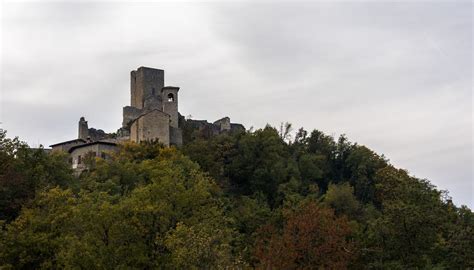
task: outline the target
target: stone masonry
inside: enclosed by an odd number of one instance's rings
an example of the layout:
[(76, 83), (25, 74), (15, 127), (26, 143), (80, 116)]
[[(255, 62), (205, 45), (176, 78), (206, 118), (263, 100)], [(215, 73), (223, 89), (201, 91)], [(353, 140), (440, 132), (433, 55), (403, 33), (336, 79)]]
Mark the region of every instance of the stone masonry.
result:
[(128, 135), (131, 141), (138, 142), (148, 140), (157, 140), (167, 146), (172, 145), (182, 145), (182, 133), (178, 124), (178, 95), (179, 87), (168, 86), (164, 87), (164, 71), (162, 70), (144, 67), (141, 67), (131, 72), (131, 106), (127, 106), (123, 108), (123, 118), (121, 135), (124, 136)]
[(73, 165), (77, 169), (81, 168), (82, 160), (88, 151), (99, 157), (107, 157), (105, 151), (110, 152), (117, 148), (117, 143), (125, 141), (138, 142), (156, 140), (166, 146), (174, 145), (179, 146), (183, 144), (183, 126), (188, 131), (190, 129), (213, 136), (224, 132), (239, 131), (245, 131), (244, 127), (239, 124), (231, 123), (228, 116), (211, 123), (204, 120), (185, 120), (178, 110), (178, 97), (179, 87), (171, 86), (165, 86), (164, 70), (145, 67), (140, 67), (136, 70), (131, 71), (130, 78), (130, 106), (123, 107), (123, 116), (122, 127), (115, 133), (109, 134), (100, 129), (89, 128), (88, 123), (84, 117), (80, 118), (78, 125), (78, 138), (76, 139), (51, 145), (54, 151), (64, 151), (70, 153)]

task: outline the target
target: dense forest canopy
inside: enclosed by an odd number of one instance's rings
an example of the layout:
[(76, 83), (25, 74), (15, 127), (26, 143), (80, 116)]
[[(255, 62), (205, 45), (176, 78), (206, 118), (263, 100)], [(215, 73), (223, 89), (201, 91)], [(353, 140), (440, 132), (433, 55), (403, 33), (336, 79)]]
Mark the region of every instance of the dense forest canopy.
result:
[(0, 269), (11, 269), (298, 269), (469, 269), (474, 267), (474, 214), (465, 206), (457, 207), (451, 203), (447, 192), (437, 190), (429, 181), (412, 177), (405, 170), (396, 168), (384, 157), (363, 146), (350, 142), (344, 135), (336, 139), (317, 130), (310, 132), (300, 128), (292, 140), (289, 135), (290, 124), (277, 129), (269, 126), (253, 131), (209, 137), (192, 130), (184, 130), (185, 144), (180, 148), (165, 148), (156, 142), (123, 144), (111, 159), (90, 158), (86, 161), (89, 169), (77, 177), (73, 176), (66, 153), (47, 154), (41, 149), (31, 149), (17, 138), (11, 139), (0, 129)]

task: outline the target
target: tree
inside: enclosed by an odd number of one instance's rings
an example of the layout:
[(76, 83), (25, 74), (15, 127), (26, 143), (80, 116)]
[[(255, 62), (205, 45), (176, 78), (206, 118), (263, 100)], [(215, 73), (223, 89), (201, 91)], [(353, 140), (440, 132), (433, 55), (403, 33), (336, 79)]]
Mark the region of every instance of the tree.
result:
[(346, 215), (353, 219), (357, 217), (359, 213), (360, 204), (357, 200), (354, 195), (354, 190), (348, 182), (340, 184), (330, 184), (328, 189), (324, 197), (324, 203), (330, 207), (335, 210), (336, 215)]
[(375, 177), (377, 172), (381, 169), (387, 166), (387, 162), (384, 157), (378, 155), (366, 147), (355, 145), (351, 149), (349, 154), (342, 169), (347, 171), (351, 184), (354, 188), (356, 197), (363, 203), (372, 203), (375, 198)]
[(67, 155), (60, 153), (46, 154), (41, 146), (39, 149), (30, 149), (26, 143), (20, 141), (18, 138), (10, 139), (6, 137), (6, 131), (0, 129), (0, 220), (5, 220), (9, 222), (17, 216), (22, 206), (30, 202), (34, 197), (37, 191), (51, 188), (57, 186), (75, 186), (75, 184), (70, 165), (67, 161)]
[(288, 172), (287, 168), (289, 156), (285, 142), (281, 139), (276, 129), (268, 126), (261, 130), (258, 130), (253, 133), (247, 133), (241, 137), (237, 144), (237, 151), (235, 155), (226, 167), (227, 174), (232, 182), (239, 188), (242, 195), (249, 195), (260, 192), (264, 194), (268, 199), (271, 206), (275, 201), (275, 197), (279, 184), (288, 181)]
[(336, 217), (331, 209), (325, 208), (319, 206), (313, 202), (302, 205), (300, 209), (294, 212), (287, 214), (283, 227), (280, 232), (275, 226), (271, 225), (264, 226), (260, 231), (260, 236), (257, 241), (256, 246), (256, 256), (259, 260), (259, 269), (345, 269), (352, 258), (352, 243), (346, 239), (350, 233), (350, 227), (345, 217)]
[(328, 179), (330, 169), (328, 165), (326, 157), (324, 155), (307, 153), (301, 155), (298, 162), (301, 177), (304, 182), (315, 183), (322, 185), (324, 180)]
[(365, 264), (377, 268), (424, 268), (432, 266), (437, 243), (439, 239), (439, 229), (445, 221), (446, 214), (443, 209), (443, 204), (440, 199), (440, 192), (426, 181), (410, 177), (406, 171), (396, 169), (390, 166), (378, 171), (375, 177), (375, 188), (376, 200), (381, 206), (381, 216), (369, 222), (366, 237), (366, 253), (362, 256), (367, 260)]
[(66, 224), (72, 221), (74, 214), (71, 210), (70, 206), (76, 203), (71, 191), (58, 188), (54, 188), (46, 192), (41, 192), (32, 204), (30, 208), (23, 209), (21, 215), (11, 223), (7, 225), (0, 238), (0, 268), (33, 269), (44, 269), (55, 268), (56, 264), (55, 256), (59, 253), (62, 242), (61, 236), (65, 231)]
[(365, 147), (351, 143), (343, 134), (337, 141), (321, 132), (313, 131), (309, 137), (303, 128), (297, 132), (293, 143), (285, 141), (275, 128), (269, 126), (252, 132), (197, 138), (187, 142), (182, 148), (164, 147), (157, 142), (129, 143), (120, 145), (119, 151), (109, 159), (91, 158), (91, 168), (77, 178), (73, 177), (66, 155), (47, 154), (41, 149), (31, 149), (17, 138), (8, 139), (5, 132), (0, 129), (0, 219), (0, 269), (158, 269), (245, 269), (249, 267), (272, 269), (461, 269), (474, 268), (474, 215), (468, 207), (455, 207), (445, 191), (439, 191), (427, 181), (410, 176), (407, 172), (389, 165), (387, 160)]
[[(78, 268), (93, 269), (102, 268), (173, 269), (177, 267), (214, 269), (233, 264), (230, 242), (234, 234), (231, 221), (225, 214), (220, 190), (214, 182), (199, 170), (199, 166), (172, 148), (161, 149), (155, 158), (135, 162), (136, 169), (147, 181), (137, 183), (129, 193), (118, 193), (104, 185), (97, 184), (98, 190), (82, 189), (76, 193), (69, 189), (54, 188), (40, 193), (29, 208), (25, 208), (17, 219), (5, 227), (0, 242), (0, 267), (14, 266), (21, 269), (52, 268)], [(109, 162), (97, 166), (128, 166), (129, 162)], [(88, 179), (88, 188), (94, 179), (94, 171)], [(131, 155), (115, 157), (122, 161)], [(109, 182), (99, 177), (102, 184)]]
[(462, 206), (458, 208), (448, 203), (447, 208), (448, 213), (451, 219), (443, 225), (443, 234), (444, 238), (441, 244), (444, 244), (438, 255), (439, 260), (435, 260), (447, 268), (449, 267), (459, 269), (465, 269), (474, 268), (474, 215), (468, 207)]
[(194, 161), (200, 165), (202, 169), (210, 174), (219, 184), (219, 185), (227, 190), (232, 188), (229, 182), (228, 176), (226, 172), (226, 168), (237, 153), (237, 141), (241, 134), (222, 134), (212, 137), (208, 140), (202, 139), (197, 139), (185, 145), (182, 149), (183, 153), (190, 157)]
[(229, 215), (234, 221), (234, 227), (239, 233), (234, 240), (237, 253), (241, 253), (244, 260), (253, 265), (253, 244), (255, 243), (257, 230), (267, 222), (272, 219), (274, 214), (268, 205), (265, 197), (261, 194), (256, 194), (252, 197), (246, 196), (241, 196), (230, 201), (230, 211)]
[(291, 143), (291, 138), (292, 124), (288, 122), (282, 123), (284, 122), (281, 122), (280, 127), (279, 133), (280, 137), (283, 141)]

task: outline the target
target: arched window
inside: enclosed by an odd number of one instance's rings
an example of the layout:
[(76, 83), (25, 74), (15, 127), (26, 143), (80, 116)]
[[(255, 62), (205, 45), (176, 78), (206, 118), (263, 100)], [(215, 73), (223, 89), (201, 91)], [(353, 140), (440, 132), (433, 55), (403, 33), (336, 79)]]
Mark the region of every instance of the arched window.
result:
[(168, 97), (168, 102), (174, 102), (174, 95), (171, 93), (169, 93), (167, 97)]

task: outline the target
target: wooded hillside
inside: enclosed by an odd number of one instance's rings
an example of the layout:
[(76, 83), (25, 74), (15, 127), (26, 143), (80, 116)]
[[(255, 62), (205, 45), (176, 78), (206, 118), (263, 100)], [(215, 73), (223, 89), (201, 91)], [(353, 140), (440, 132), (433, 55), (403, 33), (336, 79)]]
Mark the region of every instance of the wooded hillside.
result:
[(447, 192), (438, 190), (427, 180), (414, 178), (405, 170), (396, 168), (383, 156), (342, 136), (336, 139), (316, 130), (308, 132), (301, 128), (291, 140), (288, 125), (278, 130), (270, 126), (253, 131), (204, 138), (198, 134), (187, 133), (184, 146), (180, 148), (163, 148), (156, 142), (137, 144), (127, 143), (109, 160), (91, 158), (86, 161), (90, 169), (77, 178), (73, 176), (66, 154), (47, 154), (41, 149), (31, 149), (17, 138), (8, 139), (4, 130), (0, 130), (0, 269), (9, 269), (322, 269), (469, 269), (474, 267), (474, 216), (470, 208), (453, 206)]

